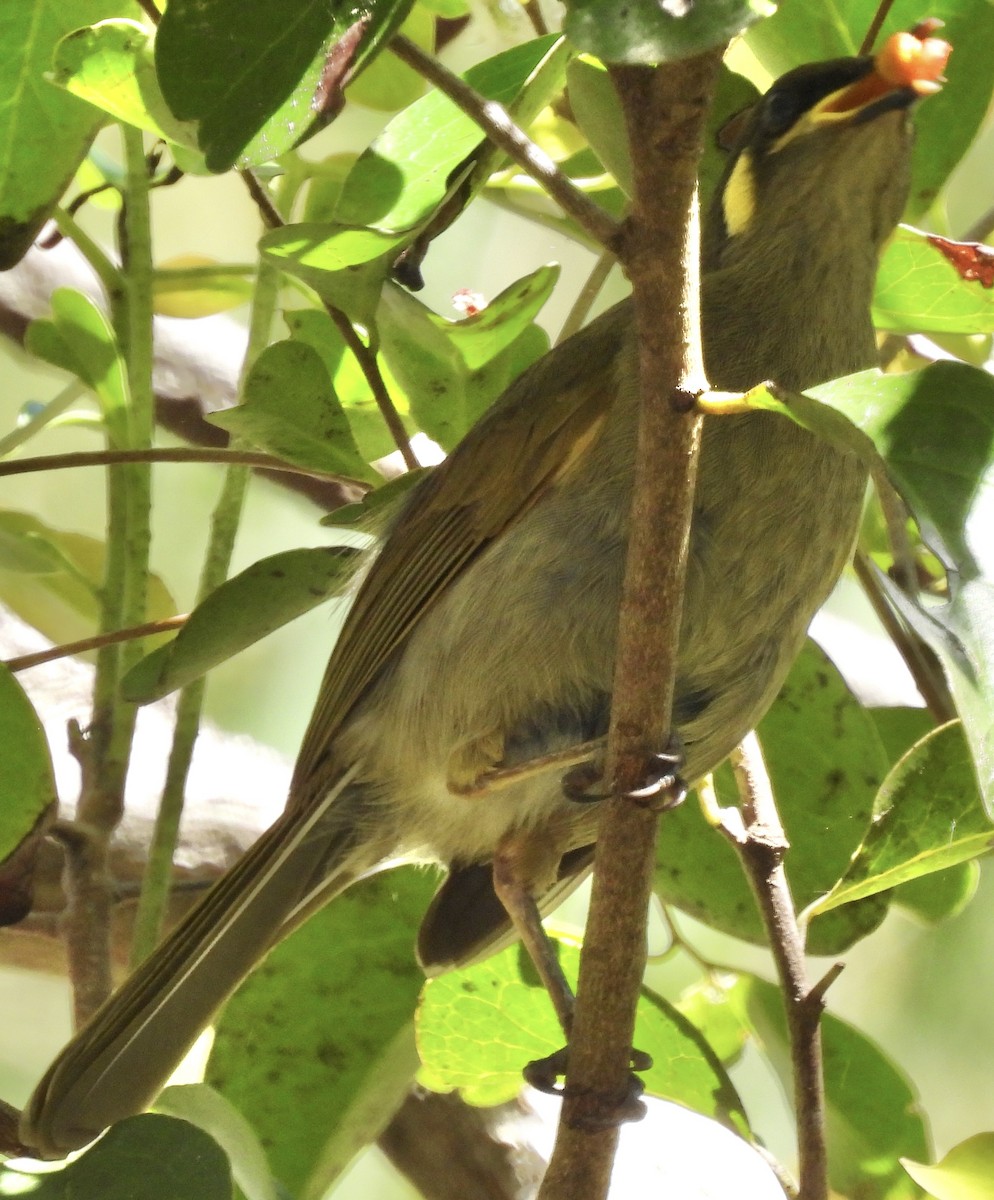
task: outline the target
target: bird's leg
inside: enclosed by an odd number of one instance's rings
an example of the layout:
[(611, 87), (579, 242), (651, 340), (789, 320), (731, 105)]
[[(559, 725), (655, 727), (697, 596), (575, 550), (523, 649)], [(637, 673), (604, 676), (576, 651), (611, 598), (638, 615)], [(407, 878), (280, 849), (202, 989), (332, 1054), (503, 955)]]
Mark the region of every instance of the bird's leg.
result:
[[(548, 1094), (562, 1094), (558, 1081), (566, 1072), (575, 999), (574, 994), (563, 972), (552, 941), (544, 929), (532, 882), (536, 877), (535, 834), (514, 833), (504, 838), (497, 849), (493, 864), (493, 878), (495, 891), (505, 908), (551, 1000), (568, 1044), (550, 1055), (527, 1063), (522, 1073), (527, 1083)], [(639, 1098), (644, 1089), (641, 1080), (633, 1074), (629, 1093), (611, 1118), (619, 1122), (641, 1119), (646, 1109)], [(631, 1063), (634, 1071), (646, 1070), (653, 1064), (649, 1055), (633, 1049)]]
[[(628, 794), (633, 802), (656, 807), (660, 812), (676, 807), (686, 798), (687, 788), (679, 773), (685, 761), (684, 745), (678, 734), (671, 732), (665, 750), (650, 756), (646, 764), (642, 785)], [(593, 789), (602, 779), (595, 763), (581, 762), (565, 775), (562, 782), (562, 789), (566, 798), (576, 803), (598, 802), (608, 798), (607, 793)]]
[(447, 785), (451, 794), (469, 797), (477, 797), (506, 788), (555, 768), (563, 769), (576, 767), (580, 764), (586, 764), (602, 754), (606, 744), (606, 738), (601, 737), (538, 756), (510, 766), (498, 767), (478, 772), (465, 782), (456, 777), (456, 772), (451, 770)]
[(553, 944), (542, 924), (542, 918), (535, 896), (534, 881), (537, 877), (536, 866), (549, 866), (548, 848), (542, 847), (544, 863), (536, 863), (536, 836), (530, 833), (515, 832), (504, 837), (498, 846), (493, 861), (493, 876), (494, 890), (503, 905), (551, 1000), (567, 1040), (571, 1031), (574, 1002), (573, 992), (563, 972)]
[[(541, 922), (539, 910), (530, 891), (520, 883), (520, 874), (515, 872), (515, 859), (513, 853), (494, 859), (494, 888), (508, 911), (551, 997), (567, 1038), (567, 1045), (547, 1057), (528, 1063), (523, 1072), (527, 1082), (538, 1089), (555, 1094), (561, 1092), (556, 1079), (566, 1074), (574, 1000)], [(642, 786), (630, 794), (632, 801), (665, 810), (680, 805), (687, 790), (678, 772), (684, 761), (683, 745), (677, 734), (669, 737), (666, 750), (651, 757), (647, 764)], [(633, 1072), (626, 1098), (611, 1112), (611, 1124), (642, 1119), (646, 1108), (640, 1098), (645, 1086), (634, 1072), (647, 1070), (653, 1064), (649, 1054), (633, 1048), (630, 1061)], [(595, 764), (581, 763), (563, 778), (563, 790), (568, 799), (581, 803), (597, 802), (607, 797), (593, 788), (601, 778)], [(515, 915), (512, 905), (520, 906), (521, 919)], [(498, 858), (503, 879), (499, 882)], [(529, 926), (527, 937), (524, 928), (526, 921)]]

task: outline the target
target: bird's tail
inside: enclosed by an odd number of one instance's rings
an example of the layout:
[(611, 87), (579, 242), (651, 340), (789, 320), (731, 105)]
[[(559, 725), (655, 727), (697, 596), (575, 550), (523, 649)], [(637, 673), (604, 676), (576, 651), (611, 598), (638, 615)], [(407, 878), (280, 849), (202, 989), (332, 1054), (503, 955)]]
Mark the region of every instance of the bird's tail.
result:
[(371, 827), (352, 810), (362, 806), (362, 789), (349, 786), (349, 775), (341, 779), (324, 802), (304, 812), (299, 806), (283, 814), (92, 1017), (53, 1062), (32, 1095), (21, 1121), (21, 1140), (32, 1155), (56, 1159), (88, 1143), (113, 1122), (146, 1109), (213, 1015), (263, 956), (295, 922), (294, 917), (319, 882), (325, 900), (377, 865), (380, 855), (362, 831)]

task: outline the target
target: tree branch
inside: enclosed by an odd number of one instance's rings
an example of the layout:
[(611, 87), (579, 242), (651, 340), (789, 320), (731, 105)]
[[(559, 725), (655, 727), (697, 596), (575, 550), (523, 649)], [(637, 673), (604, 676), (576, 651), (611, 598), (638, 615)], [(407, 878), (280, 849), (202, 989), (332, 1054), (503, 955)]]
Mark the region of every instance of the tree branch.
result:
[(620, 226), (599, 206), (573, 185), (544, 151), (528, 138), (513, 121), (503, 106), (482, 96), (437, 60), (404, 36), (397, 34), (390, 43), (391, 50), (404, 62), (435, 86), (474, 121), (489, 140), (502, 150), (552, 197), (568, 215), (599, 243), (613, 249), (620, 234)]
[(749, 733), (730, 758), (740, 796), (742, 824), (738, 823), (738, 810), (733, 810), (718, 826), (736, 848), (757, 901), (765, 925), (785, 1005), (793, 1071), (799, 1166), (799, 1200), (827, 1200), (828, 1192), (825, 1115), (820, 1028), (824, 994), (843, 966), (837, 963), (819, 983), (809, 986), (805, 962), (803, 933), (799, 928), (783, 862), (788, 847), (757, 737)]
[(329, 480), (365, 492), (370, 489), (367, 483), (344, 476), (328, 474), (312, 468), (302, 467), (261, 452), (223, 449), (180, 448), (151, 448), (139, 450), (113, 450), (72, 452), (63, 454), (28, 457), (13, 461), (0, 463), (0, 478), (42, 471), (81, 467), (136, 463), (209, 463), (227, 466), (242, 465), (273, 472), (294, 474)]
[(624, 110), (630, 145), (636, 146), (633, 211), (618, 253), (633, 283), (641, 406), (630, 536), (616, 660), (611, 729), (605, 776), (613, 793), (604, 805), (596, 851), (593, 894), (582, 956), (562, 1115), (555, 1152), (540, 1194), (541, 1200), (595, 1200), (606, 1195), (617, 1141), (617, 1121), (631, 1095), (630, 1065), (636, 1004), (646, 959), (646, 921), (653, 874), (658, 804), (640, 797), (649, 761), (666, 745), (670, 722), (701, 417), (694, 410), (695, 396), (706, 387), (699, 331), (699, 262), (696, 180), (704, 126), (722, 51), (658, 67), (615, 67), (610, 70)]

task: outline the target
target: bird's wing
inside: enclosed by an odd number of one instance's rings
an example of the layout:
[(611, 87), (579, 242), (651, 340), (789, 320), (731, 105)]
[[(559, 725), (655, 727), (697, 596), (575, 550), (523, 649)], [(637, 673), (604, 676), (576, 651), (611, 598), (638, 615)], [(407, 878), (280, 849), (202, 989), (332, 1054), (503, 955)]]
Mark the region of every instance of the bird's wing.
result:
[(626, 305), (608, 311), (585, 331), (585, 353), (581, 358), (567, 341), (526, 372), (446, 460), (411, 495), (362, 584), (332, 654), (297, 763), (289, 805), (308, 804), (321, 793), (324, 776), (339, 769), (324, 758), (343, 721), (437, 599), (485, 549), (534, 504), (545, 490), (576, 468), (600, 432), (617, 388), (613, 373), (626, 324)]

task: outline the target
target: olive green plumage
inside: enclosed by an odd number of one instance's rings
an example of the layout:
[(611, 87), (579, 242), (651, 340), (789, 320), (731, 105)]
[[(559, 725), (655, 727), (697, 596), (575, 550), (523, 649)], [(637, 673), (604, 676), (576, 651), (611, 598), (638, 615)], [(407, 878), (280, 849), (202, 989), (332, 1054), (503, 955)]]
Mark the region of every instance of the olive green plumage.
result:
[[(555, 770), (476, 796), (464, 795), (485, 771), (598, 736), (606, 727), (636, 423), (635, 351), (629, 303), (622, 303), (540, 361), (516, 382), (444, 465), (412, 493), (366, 576), (332, 659), (294, 776), (287, 812), (67, 1048), (38, 1087), (24, 1120), (22, 1136), (44, 1156), (59, 1156), (149, 1102), (197, 1032), (260, 957), (308, 909), (389, 858), (435, 859), (454, 868), (421, 936), (420, 952), (432, 970), (474, 955), (501, 935), (486, 865), (499, 839), (512, 830), (533, 831), (535, 889), (550, 888), (568, 851), (565, 874), (576, 870), (593, 835), (596, 807), (565, 800)], [(713, 386), (739, 391), (767, 378), (798, 389), (874, 363), (869, 308), (879, 247), (900, 217), (906, 192), (911, 92), (892, 90), (875, 105), (838, 118), (812, 120), (820, 100), (873, 70), (868, 58), (807, 67), (779, 82), (754, 110), (705, 227), (703, 305), (706, 364)], [(674, 714), (692, 778), (715, 766), (762, 716), (798, 651), (809, 620), (841, 572), (855, 535), (866, 477), (859, 463), (776, 416), (753, 414), (706, 421), (691, 543)]]

